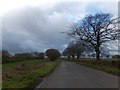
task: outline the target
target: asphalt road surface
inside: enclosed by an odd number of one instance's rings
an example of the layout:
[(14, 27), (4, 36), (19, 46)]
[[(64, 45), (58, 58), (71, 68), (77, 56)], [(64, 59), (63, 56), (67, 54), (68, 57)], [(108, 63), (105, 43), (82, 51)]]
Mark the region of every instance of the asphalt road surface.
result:
[(96, 70), (91, 68), (85, 67), (81, 65), (68, 61), (62, 61), (62, 63), (56, 68), (54, 72), (47, 77), (44, 78), (43, 82), (39, 84), (36, 88), (118, 88), (118, 77), (101, 71)]

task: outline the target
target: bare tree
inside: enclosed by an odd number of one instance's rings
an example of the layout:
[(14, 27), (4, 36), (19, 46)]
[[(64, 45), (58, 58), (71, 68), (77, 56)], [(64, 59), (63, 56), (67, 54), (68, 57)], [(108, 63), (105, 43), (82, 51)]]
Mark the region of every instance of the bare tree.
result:
[(72, 55), (73, 60), (75, 56), (75, 52), (77, 52), (75, 50), (76, 48), (73, 42), (73, 41), (69, 43), (67, 47), (67, 48), (64, 49), (63, 54), (63, 55), (68, 56), (69, 60)]
[(83, 52), (86, 51), (86, 45), (82, 42), (78, 42), (78, 41), (74, 44), (75, 48), (75, 53), (77, 57), (77, 59), (78, 61), (80, 57)]
[(107, 13), (108, 14), (104, 13), (100, 13), (99, 15), (99, 13), (94, 15), (89, 15), (83, 19), (84, 20), (79, 21), (72, 26), (71, 27), (70, 29), (72, 30), (67, 34), (77, 39), (79, 38), (80, 40), (84, 40), (86, 42), (91, 44), (95, 50), (96, 54), (97, 61), (98, 60), (100, 60), (100, 46), (104, 43), (108, 42), (109, 41), (118, 39), (118, 30), (119, 32), (118, 25), (117, 27), (119, 21), (117, 17), (117, 19), (112, 19), (112, 16), (111, 15)]
[(69, 60), (70, 58), (70, 53), (68, 48), (65, 48), (63, 52), (62, 53), (63, 56), (67, 56)]
[(78, 60), (79, 60), (81, 54), (86, 50), (86, 46), (83, 42), (73, 41), (69, 43), (67, 48), (63, 51), (63, 55), (69, 56), (68, 57), (69, 59), (71, 55), (72, 56), (73, 60), (76, 55)]
[(74, 42), (75, 41), (73, 41), (69, 43), (67, 48), (69, 53), (72, 57), (74, 59), (76, 52), (76, 48)]

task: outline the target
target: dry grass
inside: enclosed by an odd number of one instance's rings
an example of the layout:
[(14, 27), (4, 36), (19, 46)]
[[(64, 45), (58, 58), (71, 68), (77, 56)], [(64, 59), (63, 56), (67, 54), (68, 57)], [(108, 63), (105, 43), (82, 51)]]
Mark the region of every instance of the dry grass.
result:
[[(3, 65), (2, 76), (3, 84), (3, 88), (28, 88), (33, 82), (34, 84), (34, 81), (41, 77), (48, 75), (60, 62), (58, 61), (43, 61), (37, 60), (39, 61), (23, 61), (24, 63), (21, 62), (22, 63), (18, 64), (20, 62), (15, 63), (10, 63), (4, 66)], [(17, 65), (14, 65), (15, 64)]]
[(3, 82), (5, 80), (9, 80), (13, 78), (15, 74), (16, 75), (18, 76), (19, 75), (24, 75), (30, 72), (35, 69), (39, 69), (38, 68), (40, 69), (41, 67), (45, 67), (44, 66), (49, 64), (53, 62), (43, 62), (45, 63), (40, 63), (31, 65), (23, 64), (17, 65), (19, 66), (11, 67), (3, 68), (2, 75), (3, 77), (2, 78)]

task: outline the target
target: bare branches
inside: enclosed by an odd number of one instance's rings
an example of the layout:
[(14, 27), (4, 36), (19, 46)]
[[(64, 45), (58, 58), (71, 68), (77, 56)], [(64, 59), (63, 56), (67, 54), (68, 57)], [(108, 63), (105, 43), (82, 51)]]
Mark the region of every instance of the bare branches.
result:
[(104, 43), (108, 41), (113, 40), (114, 40), (118, 39), (119, 35), (118, 37), (118, 33), (120, 30), (118, 26), (120, 23), (120, 17), (113, 19), (112, 18), (110, 14), (108, 13), (99, 13), (101, 14), (90, 15), (86, 17), (80, 22), (77, 23), (72, 26), (71, 30), (70, 35), (78, 38), (78, 36), (80, 40), (84, 40), (86, 42), (90, 43), (95, 49), (97, 56), (95, 57), (99, 59), (100, 49), (99, 49), (103, 42)]

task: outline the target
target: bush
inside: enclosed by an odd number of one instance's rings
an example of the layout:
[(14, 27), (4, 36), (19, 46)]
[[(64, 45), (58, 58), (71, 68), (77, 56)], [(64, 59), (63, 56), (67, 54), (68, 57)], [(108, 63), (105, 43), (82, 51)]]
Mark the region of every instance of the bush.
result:
[(44, 59), (45, 57), (45, 55), (42, 51), (40, 54), (39, 52), (39, 57), (40, 59)]
[(8, 51), (6, 50), (2, 50), (2, 63), (8, 63), (9, 61), (10, 55)]
[(46, 54), (47, 57), (48, 55), (49, 60), (55, 61), (54, 60), (60, 57), (60, 52), (58, 50), (54, 49), (49, 49), (45, 52)]

